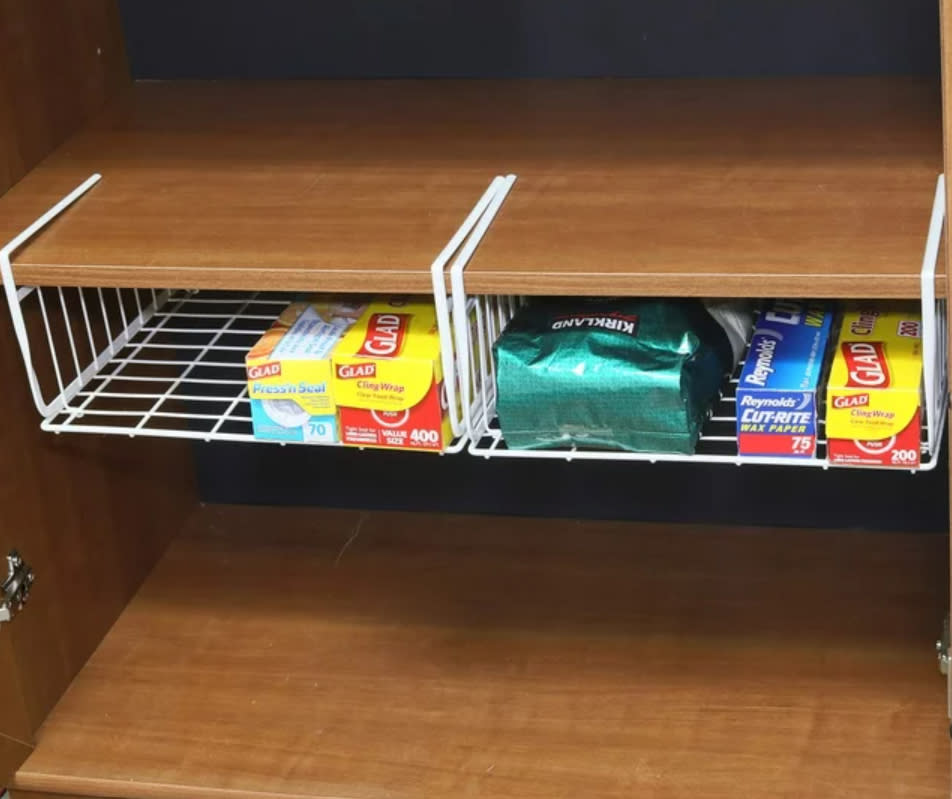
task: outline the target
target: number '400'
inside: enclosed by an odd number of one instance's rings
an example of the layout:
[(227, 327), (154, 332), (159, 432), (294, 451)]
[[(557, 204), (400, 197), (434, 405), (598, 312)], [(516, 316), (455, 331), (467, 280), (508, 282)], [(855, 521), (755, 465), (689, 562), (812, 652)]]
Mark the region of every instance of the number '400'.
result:
[(428, 444), (435, 445), (439, 443), (439, 433), (437, 430), (417, 429), (411, 430), (410, 439), (412, 443), (423, 444)]

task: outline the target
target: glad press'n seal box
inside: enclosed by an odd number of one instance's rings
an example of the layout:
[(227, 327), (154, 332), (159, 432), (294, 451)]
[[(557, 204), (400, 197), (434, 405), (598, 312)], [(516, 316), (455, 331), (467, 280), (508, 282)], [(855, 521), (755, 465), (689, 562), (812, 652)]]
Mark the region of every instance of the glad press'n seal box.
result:
[(373, 302), (344, 337), (333, 356), (335, 397), (339, 407), (342, 442), (348, 445), (433, 451), (442, 451), (452, 436), (444, 395), (440, 342), (433, 302), (393, 300)]
[(920, 463), (922, 361), (920, 309), (911, 303), (890, 306), (851, 306), (844, 314), (828, 385), (827, 418), (828, 453), (831, 463), (847, 465), (917, 467)]
[(831, 331), (833, 314), (831, 303), (791, 300), (778, 300), (765, 308), (757, 322), (739, 379), (736, 395), (738, 453), (742, 455), (802, 458), (813, 458), (816, 452), (819, 402), (818, 396), (824, 359)]
[(245, 357), (254, 437), (264, 440), (321, 444), (337, 443), (339, 436), (331, 379), (331, 357), (333, 350), (367, 304), (342, 301), (293, 302), (279, 317)]

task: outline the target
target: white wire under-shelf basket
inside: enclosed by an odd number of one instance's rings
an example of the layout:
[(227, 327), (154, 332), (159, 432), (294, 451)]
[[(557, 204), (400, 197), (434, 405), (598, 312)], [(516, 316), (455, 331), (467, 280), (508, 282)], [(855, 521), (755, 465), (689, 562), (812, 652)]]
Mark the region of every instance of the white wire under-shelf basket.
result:
[[(52, 386), (53, 401), (42, 401), (42, 429), (49, 432), (161, 437), (213, 441), (277, 443), (254, 438), (245, 362), (245, 355), (290, 303), (301, 298), (299, 294), (272, 292), (203, 292), (179, 290), (95, 289), (35, 287), (21, 293), (21, 307), (31, 340), (47, 345), (31, 347), (31, 369), (38, 396), (43, 397), (42, 386)], [(464, 436), (456, 436), (446, 452), (460, 451), (467, 441)]]
[[(254, 438), (244, 356), (291, 302), (301, 299), (300, 293), (220, 291), (215, 292), (168, 289), (43, 287), (15, 285), (11, 262), (12, 254), (100, 181), (95, 174), (0, 250), (0, 271), (16, 337), (24, 360), (28, 383), (44, 429), (53, 432), (179, 438), (208, 441), (279, 443)], [(494, 179), (432, 265), (433, 290), (441, 341), (444, 390), (453, 439), (443, 452), (458, 452), (467, 445), (465, 415), (458, 402), (457, 358), (452, 335), (452, 307), (446, 294), (444, 268), (451, 258), (469, 260), (512, 184), (511, 177)]]
[[(66, 401), (43, 420), (42, 429), (58, 433), (118, 434), (230, 441), (254, 441), (244, 361), (244, 356), (294, 297), (290, 295), (249, 293), (204, 293), (172, 290), (153, 292), (135, 290), (95, 291), (99, 303), (88, 303), (88, 290), (36, 289), (39, 303), (46, 294), (56, 293), (64, 320), (73, 305), (81, 306), (83, 320), (92, 320), (85, 330), (90, 350), (96, 345), (95, 332), (107, 335), (114, 324), (129, 321), (122, 334), (106, 343), (107, 360), (89, 379), (69, 390), (58, 373), (59, 396)], [(123, 311), (130, 303), (138, 313), (131, 317)], [(71, 340), (71, 352), (77, 344)]]
[[(522, 302), (522, 298), (487, 295), (469, 296), (465, 288), (465, 262), (458, 262), (451, 269), (456, 340), (460, 353), (460, 372), (464, 378), (462, 388), (463, 404), (470, 410), (466, 420), (470, 441), (468, 449), (471, 454), (487, 458), (516, 458), (658, 462), (686, 462), (742, 465), (746, 464), (825, 468), (833, 466), (827, 457), (823, 413), (819, 421), (816, 458), (794, 458), (740, 455), (737, 447), (735, 392), (743, 358), (727, 379), (702, 432), (694, 454), (639, 452), (571, 447), (546, 449), (508, 449), (496, 412), (496, 377), (492, 346)], [(921, 288), (923, 355), (923, 421), (921, 437), (921, 464), (914, 471), (927, 471), (936, 467), (944, 433), (949, 402), (947, 301), (935, 296), (935, 274), (945, 217), (945, 181), (941, 175), (937, 181), (933, 212), (927, 233), (921, 272)], [(898, 467), (860, 467), (894, 469)]]
[[(493, 392), (488, 395), (486, 403), (479, 403), (489, 411), (480, 410), (476, 416), (479, 420), (468, 447), (470, 453), (488, 458), (496, 457), (574, 460), (613, 460), (651, 462), (701, 462), (738, 465), (749, 464), (831, 468), (826, 452), (825, 421), (821, 416), (818, 422), (817, 450), (815, 458), (793, 458), (739, 455), (737, 441), (737, 418), (735, 397), (742, 360), (725, 383), (703, 428), (694, 454), (688, 455), (671, 453), (592, 450), (575, 447), (560, 449), (530, 450), (514, 450), (508, 448), (495, 411)], [(928, 412), (922, 426), (920, 440), (921, 464), (915, 471), (929, 471), (938, 464), (937, 452), (930, 449)], [(939, 439), (945, 424), (944, 404), (937, 412)]]
[[(16, 286), (10, 256), (99, 181), (94, 175), (0, 251), (0, 272), (33, 398), (45, 429), (57, 433), (107, 434), (240, 442), (260, 441), (253, 434), (244, 360), (246, 353), (297, 293)], [(467, 295), (464, 269), (502, 206), (516, 177), (496, 177), (432, 264), (432, 289), (442, 346), (441, 358), (453, 439), (446, 452), (468, 451), (477, 456), (580, 460), (665, 461), (828, 467), (822, 434), (814, 460), (737, 455), (734, 384), (728, 381), (693, 455), (574, 449), (509, 450), (496, 418), (496, 378), (491, 347), (524, 300), (511, 296)], [(944, 181), (940, 176), (922, 264), (921, 281), (924, 381), (921, 471), (935, 468), (944, 430), (948, 401), (946, 300), (935, 297), (935, 272), (945, 213)], [(451, 262), (449, 292), (446, 286), (446, 268)]]

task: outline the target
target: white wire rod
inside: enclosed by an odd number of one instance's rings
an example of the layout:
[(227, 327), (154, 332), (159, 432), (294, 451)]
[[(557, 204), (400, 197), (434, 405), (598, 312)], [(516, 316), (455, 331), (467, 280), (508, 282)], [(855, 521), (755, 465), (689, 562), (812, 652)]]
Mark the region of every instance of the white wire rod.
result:
[[(739, 438), (735, 435), (724, 435), (702, 434), (699, 440), (703, 443), (713, 442), (722, 443), (732, 443), (736, 444)], [(927, 439), (923, 438), (920, 442), (920, 448), (923, 453), (928, 453), (928, 444)], [(826, 438), (816, 438), (816, 446), (826, 446), (828, 442)]]
[[(208, 345), (198, 344), (176, 344), (170, 343), (166, 344), (149, 342), (141, 345), (142, 349), (179, 350), (185, 351), (200, 350), (205, 350)], [(213, 351), (218, 352), (236, 352), (247, 353), (249, 348), (240, 346), (218, 344), (213, 347)]]
[(454, 436), (460, 436), (464, 430), (463, 418), (466, 414), (466, 410), (457, 399), (457, 389), (458, 351), (466, 342), (454, 342), (453, 331), (450, 322), (450, 309), (447, 295), (445, 268), (450, 259), (463, 245), (489, 207), (491, 202), (503, 185), (503, 179), (497, 176), (491, 182), (461, 225), (431, 264), (431, 277), (437, 323), (441, 346), (441, 356), (448, 411)]
[(943, 366), (937, 363), (937, 338), (940, 332), (936, 317), (935, 274), (945, 217), (945, 175), (940, 175), (937, 180), (933, 207), (922, 264), (921, 277), (922, 329), (924, 382), (930, 452), (937, 452), (939, 440), (939, 420), (943, 413), (937, 404), (947, 405), (947, 397), (937, 397), (940, 379), (936, 374), (944, 371)]
[(38, 289), (34, 286), (24, 286), (17, 289), (17, 298), (18, 302), (21, 302)]
[[(68, 387), (65, 393), (56, 401), (60, 406), (53, 411), (57, 413), (69, 405), (75, 394), (95, 376), (100, 373), (104, 366), (112, 360), (111, 345), (99, 354), (86, 368), (78, 379)], [(136, 322), (133, 322), (129, 329), (122, 332), (112, 344), (118, 344), (120, 349), (137, 333)], [(115, 372), (110, 375), (115, 376)]]
[(179, 366), (183, 367), (194, 366), (210, 367), (220, 369), (237, 369), (244, 372), (246, 366), (242, 363), (235, 363), (212, 361), (207, 361), (199, 362), (195, 359), (183, 360), (165, 360), (138, 358), (114, 358), (108, 363), (148, 366)]
[(90, 318), (85, 298), (85, 292), (83, 288), (79, 288), (78, 293), (89, 344), (90, 348), (90, 353), (97, 353), (97, 348), (94, 340), (93, 331), (93, 327)]
[[(226, 420), (231, 420), (231, 415), (239, 403), (243, 399), (250, 404), (250, 400), (246, 396), (248, 389), (246, 384), (237, 397), (235, 397), (230, 406), (226, 409), (224, 413), (215, 425), (209, 435), (214, 436), (226, 422)], [(205, 440), (212, 440), (210, 438)]]
[[(237, 386), (242, 385), (247, 385), (247, 380), (222, 379), (206, 378), (197, 378), (189, 377), (182, 380), (183, 384), (233, 385)], [(169, 383), (174, 382), (177, 378), (173, 376), (164, 377), (136, 376), (123, 374), (117, 378), (117, 382), (154, 382)], [(93, 381), (98, 380), (105, 380), (111, 375), (105, 375), (101, 373), (93, 377)]]
[[(283, 298), (279, 297), (275, 299), (258, 299), (259, 292), (252, 293), (229, 298), (205, 297), (200, 293), (185, 296), (182, 300), (183, 304), (206, 304), (243, 305), (273, 305), (283, 308), (293, 301), (293, 296)], [(241, 314), (240, 310), (231, 316)]]
[[(46, 420), (40, 425), (44, 431), (56, 433), (75, 433), (93, 435), (123, 435), (132, 438), (140, 437), (155, 438), (183, 439), (205, 441), (208, 434), (202, 431), (186, 430), (168, 430), (160, 428), (145, 428), (141, 430), (105, 425), (85, 425), (65, 426)], [(219, 433), (211, 440), (234, 443), (250, 443), (274, 445), (283, 445), (287, 443), (273, 440), (257, 439), (250, 433)], [(308, 442), (307, 446), (322, 446), (341, 447), (340, 443), (328, 443)]]
[[(618, 451), (584, 450), (520, 450), (498, 449), (501, 439), (493, 436), (493, 446), (487, 447), (476, 441), (469, 445), (469, 453), (488, 459), (496, 457), (559, 460), (603, 460), (649, 462), (715, 463), (720, 464), (799, 467), (834, 469), (864, 469), (890, 471), (928, 472), (935, 468), (939, 459), (934, 457), (914, 469), (905, 469), (888, 466), (863, 466), (831, 464), (828, 459), (786, 458), (779, 457), (699, 454), (688, 455), (669, 453), (641, 453)], [(483, 438), (492, 437), (484, 434)]]
[[(737, 445), (738, 438), (737, 435), (718, 435), (701, 433), (699, 440), (699, 444), (716, 443), (720, 443)], [(490, 436), (499, 439), (500, 442), (504, 441), (501, 432), (498, 428), (487, 428), (482, 437)], [(828, 441), (824, 438), (817, 437), (816, 444), (818, 447), (827, 445)], [(920, 442), (922, 452), (928, 454), (927, 442), (924, 440)], [(616, 451), (608, 450), (604, 450), (609, 459), (613, 458)], [(737, 457), (745, 458), (758, 456), (738, 455)], [(736, 418), (727, 420), (731, 422), (736, 422)], [(521, 452), (528, 452), (533, 450), (518, 450)], [(602, 452), (603, 450), (597, 450), (597, 452)]]
[[(928, 433), (931, 428), (927, 428), (927, 435), (923, 437), (924, 441), (924, 446), (928, 447), (929, 454), (934, 457), (938, 455), (938, 452), (941, 447), (941, 437), (947, 421), (948, 401), (940, 403), (939, 410), (937, 415), (938, 423), (936, 427), (939, 436), (939, 440), (935, 445), (936, 449), (933, 449), (933, 445), (928, 438)], [(944, 392), (944, 396), (948, 396), (947, 392)]]
[(57, 290), (63, 315), (64, 324), (66, 328), (71, 353), (73, 361), (75, 374), (77, 378), (81, 375), (82, 370), (79, 363), (79, 358), (72, 330), (72, 326), (62, 286), (59, 286)]
[[(106, 363), (110, 362), (115, 363), (113, 356), (115, 350), (113, 341), (94, 361), (90, 368), (97, 366), (78, 388), (84, 387), (94, 375), (101, 373)], [(147, 314), (144, 318), (140, 315), (130, 326), (123, 330), (119, 337), (123, 346), (139, 332), (139, 326), (150, 318)], [(121, 375), (125, 365), (119, 365), (103, 378), (101, 389)], [(73, 413), (82, 413), (84, 408), (91, 400), (89, 398), (77, 408), (73, 408)], [(141, 349), (141, 345), (134, 345), (133, 358)], [(160, 293), (157, 300), (166, 301), (167, 293)], [(64, 404), (64, 408), (68, 407), (72, 397), (66, 397)], [(154, 310), (154, 306), (150, 305), (144, 313), (148, 314)], [(144, 339), (148, 341), (155, 333), (151, 333)]]
[(28, 382), (35, 405), (41, 416), (46, 417), (56, 410), (58, 400), (51, 404), (45, 402), (34, 367), (30, 345), (22, 310), (20, 293), (14, 281), (11, 258), (15, 252), (99, 182), (102, 176), (95, 173), (0, 249), (0, 276), (10, 311), (15, 334), (22, 354), (27, 375)]
[(508, 175), (495, 193), (488, 207), (452, 264), (450, 271), (453, 311), (453, 323), (456, 335), (458, 363), (463, 408), (469, 411), (465, 415), (467, 432), (471, 438), (475, 438), (472, 414), (470, 410), (473, 404), (470, 365), (469, 324), (467, 310), (467, 297), (463, 273), (474, 252), (491, 225), (517, 179), (515, 175)]
[[(227, 322), (219, 332), (198, 355), (195, 361), (188, 366), (185, 371), (174, 384), (167, 389), (166, 396), (171, 395), (178, 387), (181, 383), (181, 379), (188, 376), (192, 369), (198, 365), (202, 357), (209, 352), (221, 336), (225, 334), (231, 322)], [(155, 414), (168, 397), (157, 400), (151, 411), (149, 411), (136, 428), (140, 429), (148, 423), (150, 417)], [(235, 315), (240, 316), (241, 312), (255, 299), (252, 295), (242, 306)]]
[[(243, 443), (277, 446), (295, 445), (340, 448), (345, 446), (339, 442), (289, 442), (255, 438), (253, 433), (224, 433), (219, 431), (212, 435), (205, 431), (155, 428), (144, 428), (140, 429), (110, 425), (63, 425), (48, 419), (41, 422), (41, 427), (44, 431), (59, 434), (63, 433), (93, 435), (122, 435), (133, 439), (139, 437), (151, 438), (182, 439), (208, 442)], [(456, 439), (442, 454), (451, 454), (461, 451), (466, 443), (467, 439)], [(251, 420), (247, 419), (228, 419), (250, 426)], [(362, 447), (349, 447), (353, 449), (365, 449)], [(407, 452), (416, 452), (416, 450), (401, 450)]]
[[(95, 391), (89, 392), (83, 391), (77, 396), (84, 397), (89, 397), (93, 399), (127, 399), (154, 400), (164, 397), (165, 393), (135, 392), (105, 392)], [(220, 396), (206, 395), (192, 395), (174, 394), (168, 399), (174, 399), (203, 402), (201, 401), (226, 403), (239, 400), (232, 393)], [(77, 413), (85, 413), (85, 408), (77, 409)]]
[(488, 382), (484, 377), (482, 388), (482, 393), (484, 398), (485, 412), (487, 418), (495, 413), (496, 395), (496, 365), (492, 353), (493, 345), (501, 332), (501, 328), (497, 331), (491, 312), (491, 308), (494, 304), (498, 307), (502, 306), (502, 297), (492, 297), (486, 304), (490, 311), (489, 316), (492, 323), (492, 329), (488, 330), (486, 344), (482, 351), (481, 361), (484, 365), (484, 375), (486, 371), (485, 367), (488, 363), (488, 371), (489, 377)]
[[(464, 436), (455, 437), (437, 454), (444, 455), (449, 455), (456, 454), (462, 451), (469, 442), (468, 437)], [(407, 451), (414, 451), (412, 450), (404, 450)]]
[(115, 289), (119, 311), (123, 326), (123, 329), (128, 329), (129, 325), (121, 288)]
[(37, 294), (46, 335), (47, 341), (50, 348), (52, 363), (55, 377), (60, 393), (59, 397), (64, 397), (66, 393), (59, 364), (59, 359), (55, 344), (42, 290), (37, 293)]
[(114, 356), (118, 350), (115, 347), (115, 340), (113, 336), (110, 322), (106, 306), (103, 292), (101, 288), (96, 289), (100, 305), (100, 309), (106, 331), (106, 337), (110, 351)]
[(512, 302), (504, 296), (495, 297), (496, 321), (500, 335), (505, 328), (512, 316), (507, 311), (511, 308)]
[[(130, 387), (114, 386), (114, 392), (106, 392), (107, 383), (94, 388), (95, 381), (91, 381), (77, 396), (107, 396), (111, 393), (129, 394), (140, 397), (153, 396), (164, 394), (166, 389), (161, 386), (165, 384), (175, 383), (178, 378), (171, 377), (152, 380), (134, 380), (130, 378), (119, 378), (114, 383), (121, 384), (127, 381), (131, 383), (145, 383), (142, 389)], [(218, 396), (229, 399), (235, 396), (235, 391), (240, 391), (241, 387), (247, 385), (246, 381), (231, 380), (227, 381), (220, 381), (196, 379), (189, 378), (180, 382), (180, 387), (192, 386), (206, 389), (198, 393), (202, 396), (216, 396), (210, 390), (217, 388), (228, 392)]]
[[(193, 328), (184, 327), (182, 328), (166, 326), (162, 328), (162, 333), (189, 334), (211, 334), (218, 331), (218, 326), (211, 327)], [(267, 328), (252, 329), (229, 329), (229, 335), (250, 335), (259, 336), (266, 332)], [(141, 332), (150, 332), (154, 329), (146, 325)], [(175, 316), (169, 316), (168, 319), (175, 319)]]
[[(42, 290), (37, 293), (44, 322), (56, 379), (61, 392), (50, 406), (53, 413), (62, 413), (82, 388), (98, 373), (109, 360), (117, 342), (113, 342), (100, 352), (86, 368), (77, 374), (76, 378), (64, 387), (59, 366), (59, 358), (53, 337)], [(142, 320), (136, 319), (118, 337), (121, 346), (136, 334), (138, 325)], [(75, 350), (68, 315), (64, 310), (64, 319), (75, 356)], [(78, 360), (75, 367), (79, 369)]]
[[(220, 313), (193, 313), (181, 311), (175, 313), (167, 312), (162, 312), (155, 315), (161, 317), (166, 315), (183, 318), (208, 319), (227, 319), (232, 318), (235, 314)], [(271, 314), (267, 315), (263, 314), (243, 314), (241, 320), (265, 321), (270, 324), (276, 319), (275, 315)]]
[[(494, 380), (487, 367), (487, 350), (491, 350), (492, 337), (486, 329), (487, 321), (487, 315), (491, 316), (490, 302), (484, 296), (481, 301), (477, 302), (475, 308), (476, 313), (477, 335), (478, 339), (481, 343), (478, 354), (479, 362), (476, 366), (475, 372), (481, 376), (479, 381), (478, 392), (481, 403), (481, 410), (484, 418), (489, 418), (493, 412), (491, 399), (489, 395), (492, 390), (490, 386), (494, 384)], [(489, 356), (491, 361), (491, 352)]]
[[(80, 414), (72, 414), (77, 420), (89, 416), (141, 419), (136, 425), (130, 429), (141, 429), (150, 419), (159, 418), (200, 420), (217, 421), (222, 415), (218, 413), (184, 412), (170, 411), (156, 411), (152, 413), (142, 410), (87, 408)], [(233, 417), (237, 421), (251, 423), (251, 416), (247, 417)], [(72, 427), (73, 423), (68, 421), (61, 424), (64, 429)], [(223, 398), (219, 400), (223, 404), (227, 402), (229, 398)], [(82, 423), (74, 426), (83, 427)], [(182, 399), (176, 397), (172, 399)]]

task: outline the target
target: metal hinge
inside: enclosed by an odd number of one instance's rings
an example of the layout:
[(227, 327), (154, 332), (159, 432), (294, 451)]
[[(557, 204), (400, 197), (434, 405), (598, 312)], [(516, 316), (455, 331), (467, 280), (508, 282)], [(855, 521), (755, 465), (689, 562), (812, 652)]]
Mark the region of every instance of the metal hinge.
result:
[[(952, 662), (952, 656), (950, 656), (950, 617), (948, 614), (944, 620), (941, 637), (936, 642), (935, 646), (939, 669), (942, 674), (946, 676), (947, 686), (947, 713), (950, 720), (952, 720), (952, 668), (950, 668), (950, 662)], [(952, 738), (952, 725), (950, 725), (949, 732)]]
[(943, 675), (949, 676), (950, 672), (950, 661), (952, 658), (949, 651), (950, 643), (950, 621), (949, 616), (946, 616), (943, 626), (943, 630), (941, 638), (935, 643), (939, 669)]
[(0, 623), (9, 622), (18, 612), (22, 610), (28, 599), (34, 580), (34, 575), (31, 567), (25, 562), (17, 551), (13, 549), (7, 557), (7, 576), (0, 586)]

